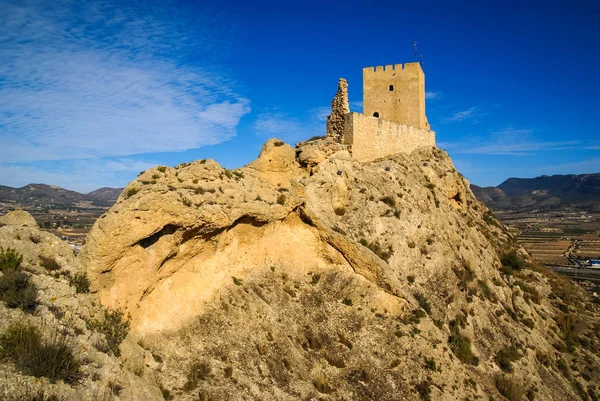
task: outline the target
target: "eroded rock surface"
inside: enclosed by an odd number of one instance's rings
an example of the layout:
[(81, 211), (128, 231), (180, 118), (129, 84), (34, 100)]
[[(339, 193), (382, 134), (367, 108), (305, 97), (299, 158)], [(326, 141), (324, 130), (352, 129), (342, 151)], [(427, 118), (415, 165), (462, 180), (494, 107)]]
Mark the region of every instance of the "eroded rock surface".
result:
[[(326, 138), (301, 143), (295, 150), (275, 139), (266, 143), (257, 160), (240, 169), (228, 171), (209, 159), (173, 167), (159, 167), (148, 170), (128, 185), (114, 207), (99, 219), (90, 233), (80, 257), (104, 306), (124, 308), (132, 315), (132, 331), (165, 363), (157, 376), (177, 399), (251, 399), (270, 400), (323, 399), (374, 399), (380, 400), (423, 399), (502, 399), (496, 380), (510, 370), (507, 381), (546, 400), (573, 399), (579, 386), (592, 393), (599, 379), (593, 368), (598, 341), (594, 329), (598, 314), (581, 291), (532, 263), (511, 235), (471, 193), (468, 182), (455, 170), (448, 154), (434, 147), (363, 164), (353, 160), (348, 150)], [(577, 336), (590, 337), (588, 344), (565, 356), (555, 350), (573, 346), (573, 339), (558, 328), (567, 319), (584, 319), (579, 313), (587, 314)], [(511, 250), (531, 267), (512, 272), (501, 264), (500, 257)], [(512, 345), (520, 356), (506, 366), (497, 353)], [(579, 373), (561, 368), (576, 363)]]

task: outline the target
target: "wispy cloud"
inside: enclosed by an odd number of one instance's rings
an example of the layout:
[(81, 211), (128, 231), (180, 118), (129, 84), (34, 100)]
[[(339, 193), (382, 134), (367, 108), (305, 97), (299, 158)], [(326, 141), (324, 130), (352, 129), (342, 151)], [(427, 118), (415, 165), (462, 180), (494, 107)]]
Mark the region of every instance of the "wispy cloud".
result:
[(473, 119), (485, 116), (488, 113), (482, 112), (479, 108), (474, 106), (464, 110), (456, 112), (449, 117), (443, 118), (442, 121), (443, 123), (447, 123), (463, 121), (469, 119)]
[(350, 108), (352, 112), (358, 112), (362, 113), (363, 109), (363, 102), (361, 101), (352, 101), (354, 102), (350, 102)]
[(268, 137), (276, 137), (292, 144), (309, 138), (313, 136), (325, 135), (325, 126), (324, 122), (330, 113), (329, 107), (319, 107), (308, 111), (299, 117), (295, 117), (278, 109), (268, 110), (259, 114), (254, 124), (254, 129), (257, 135)]
[(538, 139), (534, 135), (534, 131), (530, 129), (517, 129), (510, 127), (490, 132), (487, 137), (472, 137), (467, 141), (448, 143), (443, 143), (446, 147), (456, 153), (473, 154), (502, 155), (524, 156), (531, 155), (540, 151), (547, 151), (568, 150), (573, 149), (581, 145), (581, 141), (576, 140), (564, 141), (546, 141)]
[(429, 100), (433, 100), (438, 99), (442, 97), (442, 93), (440, 92), (427, 91), (425, 94), (425, 99)]
[[(234, 79), (218, 70), (218, 47), (227, 46), (227, 32), (215, 30), (216, 24), (207, 17), (189, 15), (168, 3), (125, 2), (117, 6), (114, 2), (62, 0), (49, 3), (33, 0), (8, 0), (3, 6), (0, 15), (0, 113), (1, 140), (0, 159), (4, 163), (11, 163), (47, 160), (86, 159), (183, 150), (221, 142), (236, 134), (236, 127), (242, 117), (250, 111), (249, 100), (239, 93)], [(193, 52), (202, 63), (192, 66), (181, 61)]]
[(538, 170), (539, 172), (545, 174), (587, 174), (596, 173), (600, 172), (600, 158), (596, 158), (592, 159), (589, 159), (573, 162), (550, 165), (539, 166)]

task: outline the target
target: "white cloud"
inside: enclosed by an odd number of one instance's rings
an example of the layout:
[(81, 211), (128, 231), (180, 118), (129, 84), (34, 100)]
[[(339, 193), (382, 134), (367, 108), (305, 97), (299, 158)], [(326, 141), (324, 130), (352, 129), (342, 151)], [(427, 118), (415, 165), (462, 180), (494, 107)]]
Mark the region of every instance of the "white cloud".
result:
[(566, 150), (573, 149), (579, 146), (581, 142), (576, 140), (564, 141), (545, 141), (537, 139), (534, 135), (534, 131), (530, 129), (517, 129), (510, 127), (499, 130), (490, 132), (489, 137), (473, 137), (466, 141), (461, 142), (443, 143), (448, 148), (457, 153), (470, 154), (504, 155), (523, 156), (531, 155), (540, 151), (547, 151)]
[(483, 112), (477, 107), (471, 107), (467, 109), (457, 112), (455, 112), (452, 116), (442, 119), (443, 124), (444, 123), (457, 122), (469, 119), (472, 119), (485, 116), (488, 113)]
[(600, 172), (600, 158), (596, 158), (594, 159), (588, 159), (575, 162), (566, 163), (551, 165), (546, 165), (538, 168), (538, 171), (544, 174), (550, 175), (553, 174), (587, 174), (596, 173)]
[(354, 102), (350, 102), (350, 107), (351, 111), (356, 112), (362, 113), (363, 109), (363, 102), (361, 101), (352, 101)]
[[(219, 143), (235, 135), (239, 120), (250, 111), (249, 100), (236, 91), (235, 82), (217, 68), (215, 47), (227, 46), (227, 32), (212, 32), (214, 23), (207, 18), (187, 15), (176, 7), (166, 8), (165, 3), (127, 3), (121, 9), (111, 2), (65, 0), (49, 3), (33, 0), (8, 1), (0, 15), (0, 110), (1, 141), (0, 158), (4, 164), (45, 160), (83, 159), (122, 156), (155, 152), (178, 151)], [(191, 52), (201, 63), (193, 66), (180, 61)]]
[(268, 137), (275, 137), (283, 140), (289, 143), (294, 143), (308, 139), (313, 136), (320, 136), (325, 134), (325, 124), (322, 118), (324, 110), (324, 108), (317, 108), (308, 111), (303, 118), (292, 117), (288, 114), (278, 110), (266, 111), (258, 115), (254, 125), (254, 129), (257, 135)]
[(425, 94), (425, 99), (430, 100), (438, 99), (442, 97), (442, 96), (441, 92), (437, 92), (427, 91)]

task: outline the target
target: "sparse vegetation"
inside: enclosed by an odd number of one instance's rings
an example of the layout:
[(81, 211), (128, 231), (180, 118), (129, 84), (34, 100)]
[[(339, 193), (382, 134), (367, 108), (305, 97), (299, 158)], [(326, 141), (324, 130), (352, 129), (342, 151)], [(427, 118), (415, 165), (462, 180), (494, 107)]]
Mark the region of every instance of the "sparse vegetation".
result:
[(30, 276), (26, 273), (20, 271), (6, 270), (0, 278), (0, 298), (8, 308), (19, 308), (26, 312), (31, 313), (34, 311), (38, 304), (37, 299), (37, 288), (30, 280)]
[(481, 280), (477, 280), (477, 283), (480, 289), (483, 296), (490, 301), (495, 303), (497, 300), (497, 298), (488, 285), (485, 281)]
[(157, 169), (159, 171), (162, 173), (165, 173), (167, 167), (165, 166), (158, 166)]
[(337, 207), (335, 208), (334, 209), (334, 213), (339, 216), (341, 216), (345, 215), (346, 211), (347, 210), (343, 207)]
[(333, 392), (334, 391), (333, 389), (325, 377), (320, 375), (313, 382), (314, 387), (321, 393), (325, 394), (329, 394)]
[(429, 380), (425, 380), (415, 385), (415, 388), (417, 392), (420, 396), (422, 401), (430, 401), (431, 399), (431, 381)]
[[(372, 243), (367, 243), (367, 247), (380, 258), (386, 262), (388, 262), (390, 258), (393, 254), (393, 249), (391, 245), (388, 246), (387, 250), (383, 249), (379, 243), (375, 242), (370, 242)], [(361, 244), (363, 244), (362, 240), (361, 239)]]
[(232, 276), (233, 283), (238, 286), (241, 286), (243, 284), (241, 279), (235, 278), (237, 277)]
[(414, 296), (417, 301), (422, 309), (428, 314), (431, 314), (431, 306), (427, 298), (424, 294), (420, 293), (416, 293)]
[(204, 381), (209, 377), (211, 372), (211, 366), (204, 362), (197, 361), (192, 363), (189, 369), (187, 376), (187, 381), (184, 386), (184, 390), (189, 391), (193, 390), (198, 387), (199, 381)]
[(385, 196), (380, 199), (380, 201), (387, 205), (391, 207), (395, 207), (396, 206), (396, 202), (394, 198), (390, 196)]
[(20, 267), (23, 259), (21, 254), (14, 249), (9, 247), (10, 248), (5, 249), (2, 247), (0, 247), (0, 271), (4, 272), (13, 271), (17, 271)]
[(119, 309), (105, 309), (103, 319), (98, 321), (92, 321), (88, 324), (91, 329), (97, 331), (105, 336), (106, 344), (105, 342), (106, 349), (112, 351), (115, 356), (120, 356), (120, 351), (119, 346), (128, 334), (130, 326), (130, 317), (125, 315), (123, 311)]
[(518, 351), (515, 346), (508, 346), (510, 347), (503, 348), (497, 353), (494, 359), (497, 365), (505, 372), (509, 373), (513, 371), (512, 363), (516, 361), (522, 357), (522, 356)]
[(46, 256), (42, 254), (39, 255), (40, 262), (40, 266), (44, 267), (47, 271), (53, 271), (60, 270), (61, 268), (60, 264), (52, 257)]
[(284, 205), (286, 200), (286, 196), (284, 194), (280, 194), (277, 199), (277, 203), (280, 205)]
[(77, 293), (89, 293), (89, 287), (90, 283), (86, 273), (84, 272), (78, 272), (69, 278), (69, 285), (75, 287)]
[(353, 304), (353, 302), (351, 298), (345, 297), (342, 301), (343, 304), (348, 306), (352, 306)]
[(449, 345), (454, 354), (461, 362), (477, 366), (479, 363), (479, 358), (474, 355), (471, 349), (471, 340), (467, 337), (463, 335), (457, 330), (449, 337)]
[(500, 257), (500, 261), (503, 266), (501, 270), (504, 274), (512, 274), (514, 270), (518, 271), (522, 270), (525, 266), (525, 262), (520, 258), (515, 249), (510, 251), (506, 252)]
[(125, 194), (125, 199), (127, 199), (133, 196), (138, 193), (139, 189), (135, 187), (132, 187), (128, 189)]
[(33, 326), (18, 323), (12, 325), (0, 336), (1, 356), (11, 360), (20, 371), (27, 375), (38, 377), (46, 377), (53, 383), (59, 380), (74, 384), (80, 377), (79, 371), (80, 363), (73, 355), (73, 345), (63, 336), (56, 334), (51, 338), (44, 340), (38, 329)]
[(500, 393), (510, 401), (522, 401), (524, 394), (524, 389), (522, 385), (518, 383), (515, 379), (509, 376), (503, 375), (498, 375), (495, 381), (496, 387)]
[(156, 173), (153, 173), (151, 177), (152, 177), (152, 180), (156, 180), (160, 178), (161, 177), (160, 174)]

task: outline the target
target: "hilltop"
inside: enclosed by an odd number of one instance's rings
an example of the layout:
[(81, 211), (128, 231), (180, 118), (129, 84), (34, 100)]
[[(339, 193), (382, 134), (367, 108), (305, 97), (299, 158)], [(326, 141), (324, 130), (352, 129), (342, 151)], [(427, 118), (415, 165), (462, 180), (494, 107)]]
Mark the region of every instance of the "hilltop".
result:
[[(4, 333), (18, 321), (25, 321), (47, 332), (65, 332), (79, 366), (77, 382), (36, 381), (10, 362), (0, 377), (0, 388), (20, 391), (43, 388), (46, 394), (59, 394), (67, 400), (93, 400), (95, 388), (111, 389), (100, 399), (141, 400), (343, 400), (449, 400), (598, 399), (600, 327), (598, 308), (581, 289), (537, 264), (484, 205), (477, 200), (444, 151), (431, 147), (363, 163), (354, 160), (344, 146), (326, 138), (300, 143), (295, 149), (276, 139), (267, 141), (257, 159), (241, 169), (227, 170), (213, 160), (199, 160), (174, 167), (158, 166), (142, 173), (124, 189), (116, 203), (96, 222), (78, 259), (44, 250), (58, 239), (37, 238), (35, 227), (14, 228), (19, 219), (0, 222), (0, 246), (11, 246), (24, 254), (25, 274), (44, 291), (38, 294), (40, 305), (27, 313), (0, 305), (0, 328)], [(76, 273), (86, 273), (91, 294), (77, 292)], [(50, 254), (59, 264), (59, 270), (49, 271), (39, 254)]]

